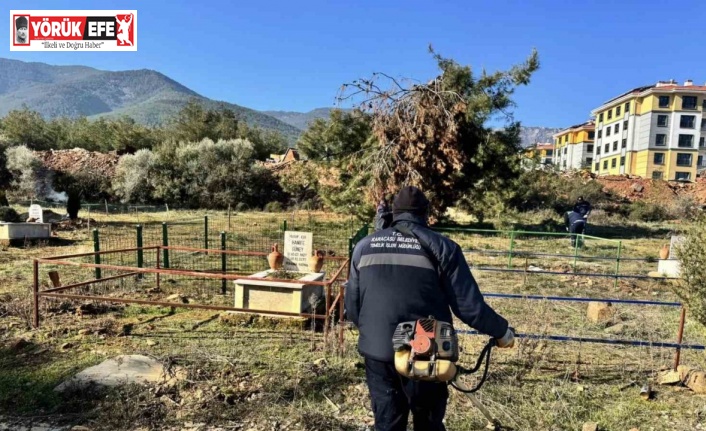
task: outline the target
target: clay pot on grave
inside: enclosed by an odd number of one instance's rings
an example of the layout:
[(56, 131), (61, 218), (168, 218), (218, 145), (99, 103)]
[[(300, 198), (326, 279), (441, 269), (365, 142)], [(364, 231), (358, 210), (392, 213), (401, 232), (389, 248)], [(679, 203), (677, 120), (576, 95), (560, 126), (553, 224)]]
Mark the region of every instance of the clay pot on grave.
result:
[(308, 267), (311, 272), (316, 272), (316, 273), (320, 272), (322, 268), (324, 263), (324, 259), (325, 255), (323, 250), (316, 250), (312, 252), (312, 256), (308, 260)]
[(268, 263), (272, 270), (278, 270), (282, 268), (284, 257), (278, 250), (278, 244), (274, 243), (272, 247), (271, 252), (267, 257)]
[(670, 250), (669, 244), (664, 244), (660, 250), (659, 253), (659, 258), (665, 260), (663, 259), (668, 259)]

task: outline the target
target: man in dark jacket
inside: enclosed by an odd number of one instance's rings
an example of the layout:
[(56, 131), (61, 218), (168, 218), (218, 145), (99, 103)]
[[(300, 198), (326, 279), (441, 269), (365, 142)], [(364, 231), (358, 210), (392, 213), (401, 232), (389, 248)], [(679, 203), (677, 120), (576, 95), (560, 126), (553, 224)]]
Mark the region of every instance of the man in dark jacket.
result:
[(587, 219), (592, 209), (590, 202), (586, 201), (582, 196), (579, 196), (574, 206), (573, 211), (580, 214), (584, 219)]
[[(398, 323), (432, 316), (441, 321), (452, 323), (452, 313), (466, 324), (497, 339), (499, 347), (513, 347), (514, 335), (507, 322), (485, 303), (459, 245), (428, 228), (426, 221), (429, 202), (422, 192), (414, 187), (404, 187), (396, 197), (393, 204), (394, 219), (391, 227), (376, 232), (361, 240), (354, 249), (345, 297), (346, 316), (359, 328), (358, 350), (364, 356), (367, 382), (370, 393), (377, 431), (406, 431), (408, 413), (412, 410), (415, 431), (445, 431), (443, 422), (448, 396), (447, 386), (442, 383), (413, 381), (399, 375), (395, 369), (392, 336)], [(415, 234), (404, 234), (395, 229), (400, 224)]]
[(378, 204), (376, 211), (376, 215), (374, 219), (374, 231), (378, 231), (387, 228), (391, 225), (393, 217), (393, 213), (390, 209), (387, 197), (383, 197)]
[(571, 246), (574, 247), (576, 246), (577, 234), (583, 234), (585, 230), (586, 223), (586, 219), (587, 215), (583, 215), (576, 211), (570, 211), (566, 212), (564, 218), (567, 229), (571, 234)]

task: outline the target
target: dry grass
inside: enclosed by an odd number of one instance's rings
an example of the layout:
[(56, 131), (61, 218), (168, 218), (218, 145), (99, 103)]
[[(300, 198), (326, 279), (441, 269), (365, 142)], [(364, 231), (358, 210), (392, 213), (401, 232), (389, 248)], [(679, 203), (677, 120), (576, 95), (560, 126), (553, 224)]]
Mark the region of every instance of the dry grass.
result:
[[(42, 416), (65, 423), (89, 425), (92, 429), (181, 429), (189, 422), (227, 429), (283, 430), (356, 430), (372, 422), (363, 369), (355, 348), (355, 330), (346, 330), (346, 352), (338, 356), (333, 340), (325, 340), (306, 323), (258, 318), (229, 318), (202, 310), (170, 310), (142, 306), (94, 307), (93, 314), (75, 312), (80, 303), (45, 301), (42, 326), (38, 331), (27, 328), (31, 258), (91, 250), (85, 231), (61, 233), (63, 238), (77, 242), (59, 247), (43, 244), (0, 252), (0, 370), (0, 414), (24, 418)], [(674, 351), (666, 349), (522, 340), (514, 350), (494, 350), (489, 380), (481, 391), (481, 399), (508, 429), (526, 430), (580, 429), (583, 422), (596, 421), (606, 430), (650, 429), (693, 430), (706, 420), (706, 399), (681, 388), (657, 386), (654, 400), (644, 401), (638, 395), (640, 387), (671, 363)], [(491, 298), (487, 299), (522, 333), (675, 341), (679, 310), (661, 307), (615, 306), (617, 313), (609, 324), (592, 324), (585, 319), (585, 303), (537, 301)], [(76, 371), (116, 355), (134, 353), (154, 356), (166, 363), (184, 366), (189, 379), (172, 388), (127, 387), (98, 396), (84, 393), (61, 397), (51, 389)], [(613, 280), (564, 275), (510, 274), (473, 271), (483, 291), (500, 292), (675, 300), (667, 284), (654, 281), (622, 281), (615, 286)], [(482, 429), (486, 421), (460, 393), (453, 393), (447, 416), (447, 429)], [(198, 299), (220, 298), (220, 280), (211, 285), (178, 280), (164, 283), (160, 296), (178, 293)], [(663, 240), (659, 226), (644, 226), (652, 237), (623, 240), (623, 256), (654, 256)], [(147, 297), (155, 281), (147, 275), (139, 284), (132, 278), (95, 289), (112, 294)], [(505, 250), (505, 238), (464, 236), (457, 239), (470, 249)], [(465, 351), (461, 361), (471, 365), (485, 338), (470, 335), (461, 341)], [(705, 344), (704, 329), (688, 321), (684, 342)], [(683, 362), (706, 369), (704, 352), (682, 351)], [(543, 240), (541, 246), (528, 241), (528, 246), (546, 250), (565, 248), (561, 241)], [(62, 273), (62, 280), (81, 280), (91, 272)], [(606, 333), (606, 325), (623, 323), (620, 334)], [(24, 338), (30, 344), (12, 349), (13, 339)], [(257, 214), (253, 223), (264, 223), (272, 214)], [(629, 270), (646, 272), (650, 263)], [(565, 264), (546, 260), (544, 266)], [(497, 265), (504, 265), (506, 257), (499, 257)]]

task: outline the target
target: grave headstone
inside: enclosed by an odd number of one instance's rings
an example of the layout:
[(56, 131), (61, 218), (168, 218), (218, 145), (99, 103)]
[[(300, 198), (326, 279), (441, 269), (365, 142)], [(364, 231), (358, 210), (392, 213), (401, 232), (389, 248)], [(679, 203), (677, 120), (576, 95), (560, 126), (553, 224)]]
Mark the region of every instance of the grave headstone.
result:
[(35, 220), (35, 222), (40, 223), (44, 223), (43, 218), (43, 211), (41, 207), (37, 204), (32, 204), (29, 208), (29, 218)]
[(285, 231), (284, 240), (284, 261), (283, 266), (286, 271), (309, 272), (308, 265), (308, 258), (311, 256), (313, 248), (313, 234), (309, 232)]
[(671, 235), (669, 254), (669, 259), (677, 259), (676, 252), (675, 248), (681, 245), (685, 238), (684, 236), (679, 236), (673, 235), (672, 237)]

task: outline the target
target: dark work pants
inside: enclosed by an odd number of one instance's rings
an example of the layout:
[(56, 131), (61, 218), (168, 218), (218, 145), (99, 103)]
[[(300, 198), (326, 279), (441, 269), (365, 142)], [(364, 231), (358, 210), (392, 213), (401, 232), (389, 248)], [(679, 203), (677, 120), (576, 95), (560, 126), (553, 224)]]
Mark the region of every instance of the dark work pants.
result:
[(383, 362), (365, 358), (365, 365), (367, 381), (372, 403), (372, 407), (375, 418), (375, 431), (406, 431), (409, 412), (413, 414), (414, 431), (446, 431), (442, 421), (445, 414), (448, 396), (447, 384), (441, 383), (413, 381), (398, 375), (393, 362)]
[(576, 245), (577, 237), (576, 233), (577, 234), (583, 234), (584, 232), (585, 226), (585, 222), (580, 221), (578, 222), (572, 223), (570, 227), (571, 239), (571, 245), (574, 246)]

